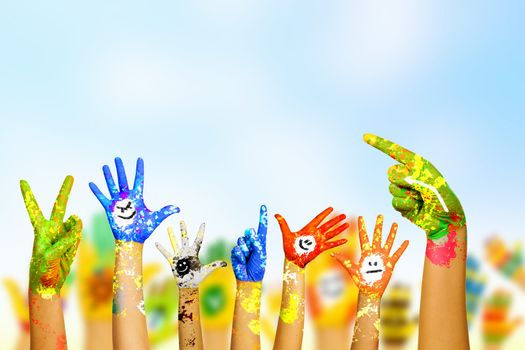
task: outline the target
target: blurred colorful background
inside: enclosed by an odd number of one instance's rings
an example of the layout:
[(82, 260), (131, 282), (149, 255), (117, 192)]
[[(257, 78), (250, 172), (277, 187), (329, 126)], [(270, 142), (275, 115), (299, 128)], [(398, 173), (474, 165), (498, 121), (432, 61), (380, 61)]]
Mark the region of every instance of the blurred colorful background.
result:
[[(104, 302), (112, 237), (96, 219), (101, 207), (87, 186), (89, 182), (103, 183), (101, 167), (121, 155), (130, 174), (139, 155), (145, 159), (145, 202), (153, 210), (170, 203), (181, 207), (181, 213), (166, 221), (145, 244), (145, 262), (151, 265), (151, 279), (145, 290), (148, 321), (157, 348), (172, 348), (176, 341), (176, 324), (171, 322), (177, 298), (168, 267), (152, 244), (157, 240), (167, 242), (166, 227), (184, 219), (193, 233), (202, 221), (208, 223), (203, 252), (212, 245), (211, 256), (227, 255), (231, 243), (245, 228), (257, 226), (259, 204), (267, 204), (271, 215), (281, 212), (294, 230), (330, 204), (352, 218), (362, 214), (369, 222), (382, 212), (387, 225), (396, 220), (400, 225), (398, 241), (410, 239), (411, 245), (396, 267), (388, 294), (410, 309), (388, 312), (403, 319), (408, 349), (417, 348), (417, 330), (410, 325), (417, 317), (425, 243), (424, 233), (392, 210), (385, 171), (394, 162), (365, 144), (360, 137), (367, 131), (389, 138), (429, 158), (445, 176), (466, 209), (469, 232), (469, 252), (476, 260), (469, 275), (476, 282), (469, 285), (470, 333), (472, 348), (481, 350), (485, 341), (501, 341), (504, 349), (520, 349), (525, 341), (525, 326), (510, 332), (506, 324), (493, 326), (525, 316), (525, 294), (521, 255), (506, 252), (523, 240), (524, 184), (525, 47), (523, 43), (525, 1), (329, 1), (310, 3), (296, 1), (202, 0), (141, 2), (130, 1), (75, 3), (63, 1), (4, 1), (0, 6), (0, 132), (1, 192), (0, 217), (4, 231), (0, 259), (0, 278), (9, 278), (0, 292), (0, 342), (5, 349), (13, 348), (24, 331), (26, 314), (16, 286), (25, 294), (33, 235), (19, 189), (19, 179), (28, 180), (43, 210), (49, 212), (64, 175), (73, 174), (76, 180), (67, 210), (85, 220), (84, 243), (84, 264), (78, 258), (65, 312), (70, 349), (82, 349), (86, 343), (86, 320), (104, 320), (104, 312), (95, 308)], [(337, 272), (321, 275), (331, 267), (320, 262), (308, 278), (341, 285), (340, 293), (319, 299), (316, 287), (309, 287), (310, 311), (305, 330), (304, 349), (316, 349), (320, 327), (333, 327), (325, 314), (339, 304), (352, 311), (354, 291)], [(263, 311), (263, 348), (270, 348), (278, 311), (283, 255), (279, 227), (270, 219)], [(222, 290), (211, 281), (207, 305), (207, 339), (228, 339), (228, 288)], [(98, 299), (93, 305), (82, 292), (87, 284)], [(352, 320), (340, 314), (338, 325), (350, 329)]]

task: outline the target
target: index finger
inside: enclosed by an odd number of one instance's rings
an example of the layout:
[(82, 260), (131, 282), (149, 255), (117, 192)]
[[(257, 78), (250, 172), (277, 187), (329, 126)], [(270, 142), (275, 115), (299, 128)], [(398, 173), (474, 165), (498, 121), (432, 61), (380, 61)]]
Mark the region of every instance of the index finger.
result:
[(317, 227), (333, 210), (333, 208), (332, 207), (328, 207), (320, 213), (305, 226), (305, 228), (308, 227)]
[(261, 205), (260, 210), (259, 224), (257, 232), (257, 235), (258, 239), (265, 242), (266, 241), (266, 237), (268, 224), (268, 218), (267, 209), (266, 205)]
[(32, 225), (35, 226), (45, 219), (41, 211), (29, 185), (27, 181), (21, 179), (20, 186), (26, 208), (30, 218)]
[(415, 154), (411, 151), (393, 142), (378, 136), (371, 134), (366, 134), (362, 137), (364, 141), (373, 147), (388, 155), (395, 160), (403, 164), (409, 164), (413, 162)]
[(52, 211), (50, 220), (61, 223), (65, 215), (68, 198), (70, 194), (74, 180), (72, 176), (68, 175), (65, 179), (60, 190), (56, 200)]

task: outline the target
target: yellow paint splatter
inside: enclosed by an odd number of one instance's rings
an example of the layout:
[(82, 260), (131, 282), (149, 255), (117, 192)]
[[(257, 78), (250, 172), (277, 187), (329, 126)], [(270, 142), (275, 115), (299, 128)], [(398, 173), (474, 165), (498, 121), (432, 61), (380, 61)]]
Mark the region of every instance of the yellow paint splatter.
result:
[(243, 293), (240, 295), (241, 299), (241, 305), (243, 309), (249, 313), (256, 313), (260, 310), (261, 294), (261, 288), (259, 284), (259, 287), (256, 286), (251, 290), (249, 295), (247, 295)]
[(251, 331), (253, 333), (256, 335), (260, 335), (260, 329), (261, 325), (260, 324), (260, 320), (258, 319), (254, 319), (249, 322), (248, 327)]
[(282, 308), (280, 313), (280, 317), (282, 321), (288, 324), (292, 324), (294, 322), (298, 319), (299, 307), (301, 303), (300, 296), (296, 293), (291, 293), (289, 296), (289, 304), (285, 307)]

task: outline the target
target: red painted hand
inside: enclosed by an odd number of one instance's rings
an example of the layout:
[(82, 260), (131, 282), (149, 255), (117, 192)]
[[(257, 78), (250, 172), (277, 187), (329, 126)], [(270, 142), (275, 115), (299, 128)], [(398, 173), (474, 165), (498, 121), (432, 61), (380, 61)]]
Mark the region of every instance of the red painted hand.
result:
[(321, 223), (334, 209), (330, 207), (319, 214), (309, 223), (303, 228), (295, 233), (291, 231), (286, 221), (281, 215), (277, 214), (275, 216), (279, 223), (282, 232), (283, 240), (283, 247), (286, 258), (303, 269), (307, 264), (324, 251), (346, 243), (347, 239), (342, 239), (328, 242), (328, 240), (336, 236), (349, 227), (348, 223), (339, 224), (346, 219), (346, 215), (342, 214), (333, 218), (321, 225)]

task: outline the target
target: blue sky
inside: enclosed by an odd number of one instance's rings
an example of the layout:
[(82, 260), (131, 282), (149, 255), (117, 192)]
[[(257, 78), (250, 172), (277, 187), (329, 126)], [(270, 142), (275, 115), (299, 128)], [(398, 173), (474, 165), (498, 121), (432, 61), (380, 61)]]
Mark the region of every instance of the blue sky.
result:
[[(444, 174), (466, 208), (471, 250), (481, 255), (482, 242), (490, 233), (499, 232), (510, 242), (523, 238), (522, 226), (525, 162), (523, 152), (525, 67), (523, 2), (462, 1), (334, 1), (311, 4), (297, 1), (210, 0), (194, 2), (92, 2), (88, 4), (9, 2), (0, 7), (0, 135), (3, 203), (0, 212), (9, 241), (1, 253), (0, 276), (15, 275), (22, 283), (26, 274), (32, 237), (18, 187), (19, 178), (27, 178), (43, 208), (50, 209), (64, 175), (73, 174), (77, 180), (68, 210), (87, 218), (101, 208), (86, 184), (92, 180), (103, 186), (102, 166), (120, 154), (130, 174), (139, 155), (146, 160), (146, 204), (153, 209), (169, 204), (179, 205), (183, 212), (169, 222), (174, 226), (181, 217), (195, 230), (201, 221), (208, 222), (208, 239), (221, 236), (233, 237), (256, 223), (259, 204), (266, 203), (271, 213), (281, 212), (296, 229), (329, 204), (351, 215), (363, 215), (371, 222), (380, 211), (387, 222), (400, 221), (400, 238), (411, 239), (411, 245), (396, 273), (398, 279), (418, 284), (421, 271), (424, 248), (424, 234), (391, 209), (385, 170), (394, 162), (362, 142), (362, 133), (371, 132), (390, 138), (430, 159)], [(271, 278), (279, 280), (282, 255), (278, 227), (273, 222), (269, 234)], [(160, 260), (150, 241), (145, 258)], [(164, 224), (152, 239), (166, 239)]]

